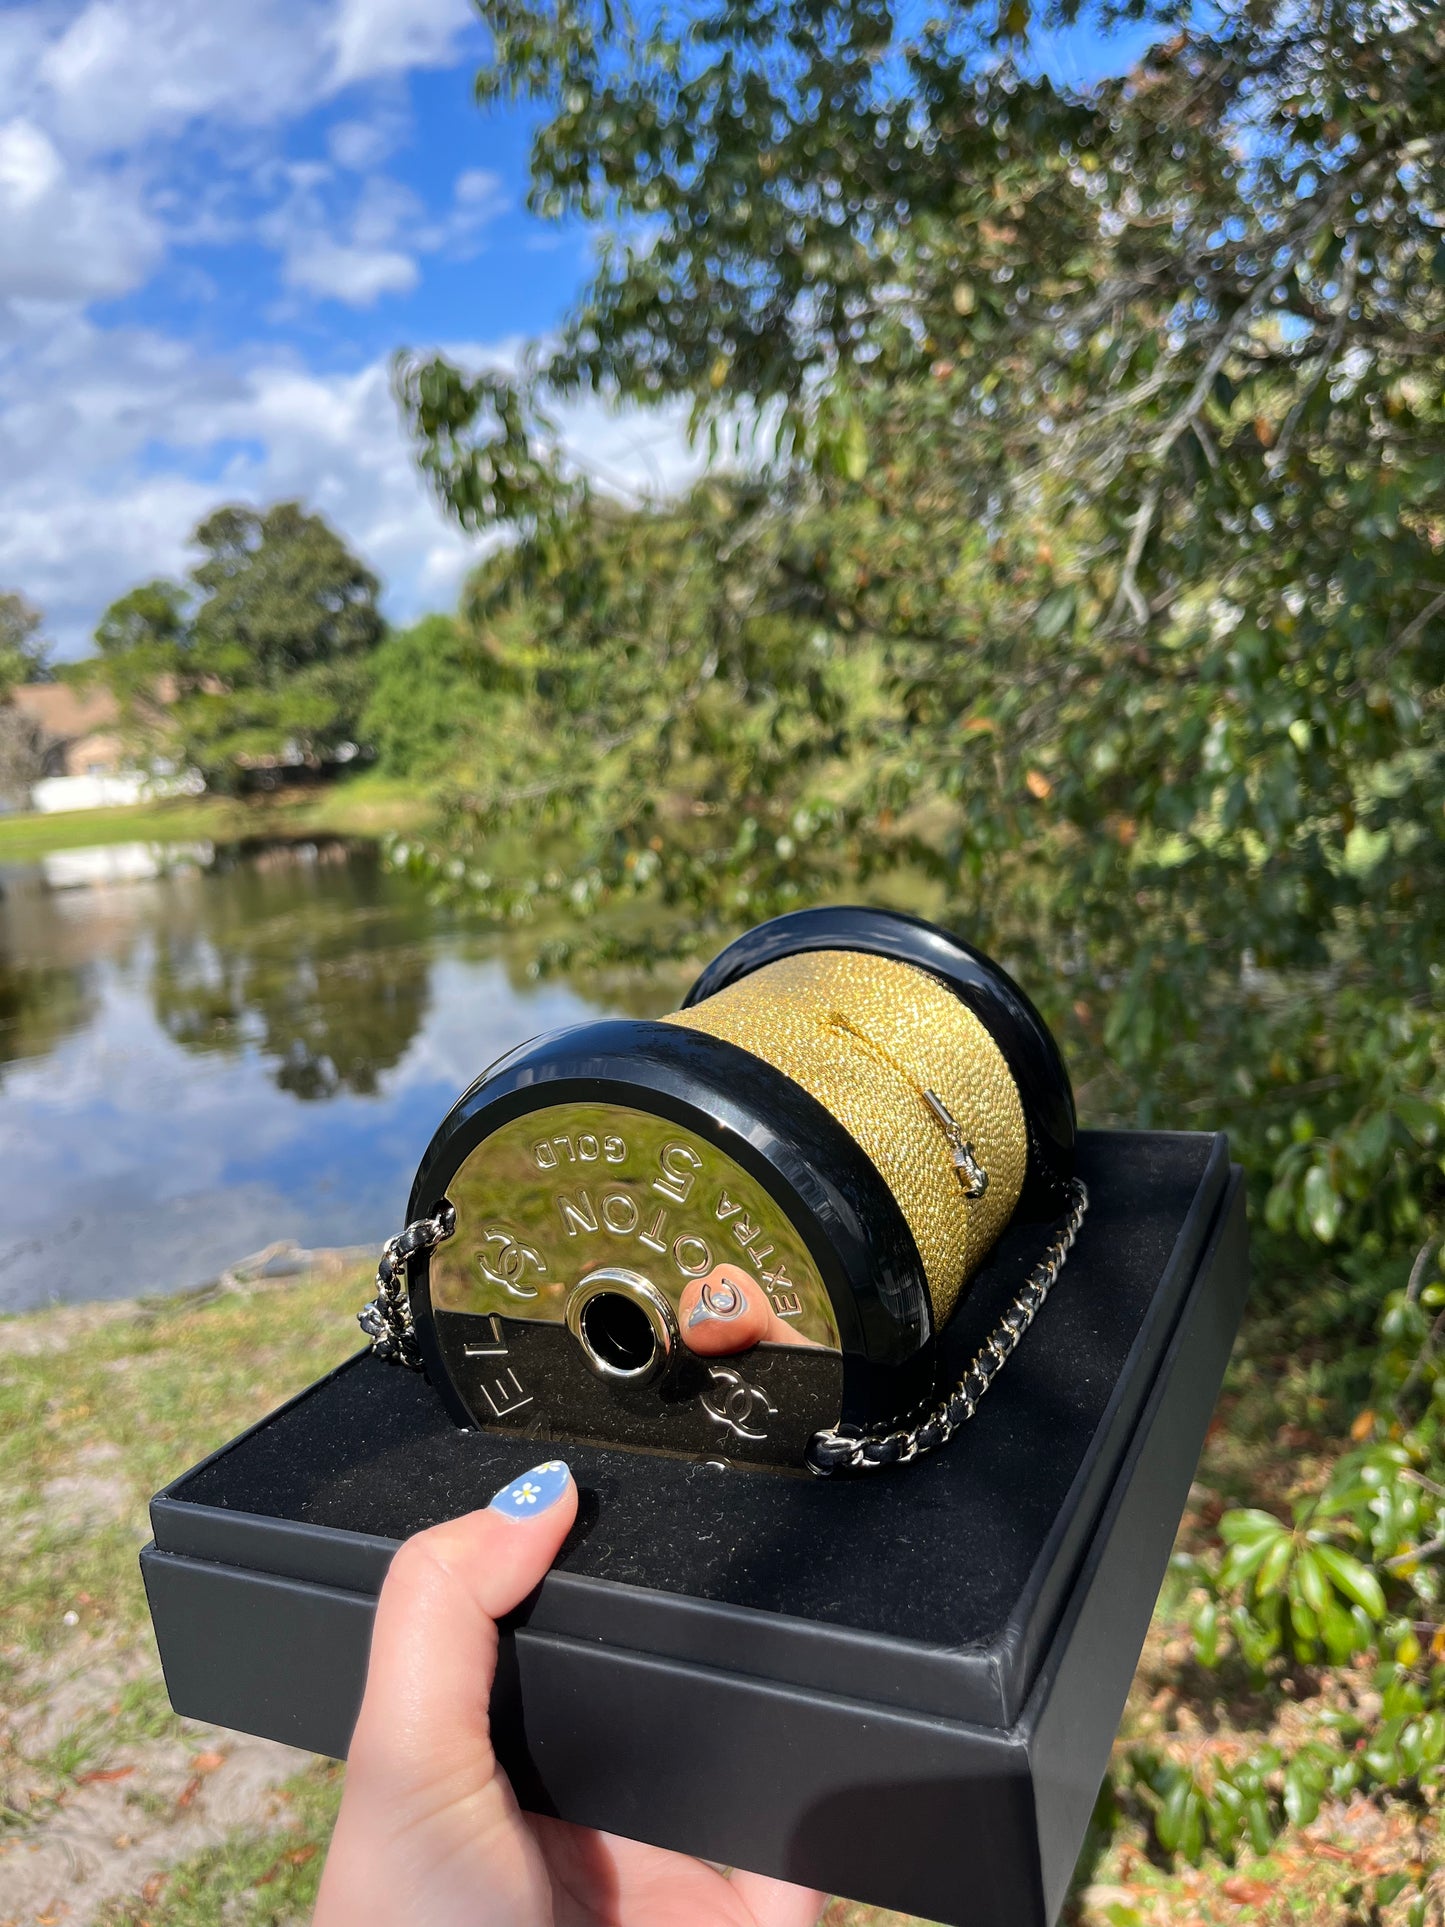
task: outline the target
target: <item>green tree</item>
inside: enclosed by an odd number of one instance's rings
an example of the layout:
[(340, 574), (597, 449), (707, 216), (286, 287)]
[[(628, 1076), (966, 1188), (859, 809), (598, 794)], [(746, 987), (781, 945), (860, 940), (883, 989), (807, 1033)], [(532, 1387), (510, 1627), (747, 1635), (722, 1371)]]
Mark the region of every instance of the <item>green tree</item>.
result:
[(95, 632), (97, 656), (79, 665), (75, 674), (84, 683), (104, 682), (116, 699), (123, 731), (138, 751), (165, 756), (175, 750), (169, 704), (181, 695), (194, 693), (201, 684), (194, 658), (189, 592), (181, 585), (161, 578), (137, 586), (111, 604), (102, 616)]
[(14, 591), (0, 591), (0, 703), (23, 683), (49, 680), (49, 645), (40, 634), (44, 620), (42, 612), (21, 593)]
[(190, 573), (198, 598), (192, 622), (191, 644), (199, 686), (176, 707), (188, 757), (209, 774), (234, 769), (240, 763), (297, 754), (308, 761), (355, 737), (367, 689), (368, 659), (382, 635), (377, 580), (322, 518), (284, 501), (262, 511), (236, 505), (218, 510), (198, 527), (193, 538), (204, 557)]
[[(1445, 1217), (1445, 240), (1445, 32), (1438, 7), (1405, 0), (1121, 8), (1156, 28), (1152, 48), (1122, 77), (1071, 90), (1039, 74), (1026, 3), (919, 14), (875, 0), (723, 4), (677, 19), (621, 15), (603, 0), (484, 0), (493, 49), (478, 92), (533, 108), (532, 207), (600, 230), (599, 266), (563, 330), (510, 384), (426, 358), (401, 358), (396, 384), (425, 475), (463, 526), (511, 520), (520, 539), (482, 583), (526, 640), (532, 725), (475, 775), (431, 864), (511, 918), (585, 907), (585, 925), (556, 923), (555, 954), (711, 948), (722, 929), (818, 896), (898, 895), (960, 927), (1011, 962), (1063, 1032), (1090, 1118), (1227, 1127), (1255, 1182), (1261, 1306), (1280, 1350), (1315, 1354), (1314, 1407), (1361, 1446), (1288, 1528), (1264, 1513), (1233, 1515), (1225, 1541), (1249, 1553), (1206, 1565), (1209, 1665), (1225, 1641), (1248, 1668), (1374, 1648), (1385, 1660), (1392, 1731), (1444, 1718), (1445, 1674), (1420, 1657), (1438, 1613)], [(560, 396), (679, 402), (730, 467), (673, 508), (627, 514), (598, 503), (567, 469), (547, 420)], [(1187, 1777), (1161, 1789), (1160, 1846), (1193, 1852), (1203, 1796)], [(1258, 1759), (1220, 1794), (1219, 1839), (1230, 1800), (1280, 1818)], [(1318, 1758), (1284, 1770), (1283, 1813), (1308, 1811)], [(1405, 1741), (1369, 1773), (1390, 1786), (1421, 1770)], [(534, 856), (499, 874), (501, 830)]]
[[(555, 609), (550, 750), (562, 782), (494, 781), (475, 816), (568, 805), (579, 861), (511, 889), (515, 904), (652, 889), (720, 922), (912, 866), (942, 910), (1021, 958), (1032, 983), (1070, 973), (1075, 1025), (1120, 1110), (1232, 1121), (1273, 1181), (1273, 1221), (1343, 1250), (1422, 1237), (1441, 1211), (1442, 1086), (1442, 1045), (1441, 685), (1445, 678), (1445, 550), (1437, 504), (1445, 463), (1445, 47), (1435, 7), (1318, 0), (1288, 11), (1229, 4), (1181, 33), (1165, 9), (1156, 46), (1125, 78), (1071, 93), (1028, 70), (1026, 6), (994, 16), (961, 7), (916, 30), (885, 4), (724, 6), (678, 24), (619, 25), (606, 7), (487, 2), (494, 52), (478, 89), (536, 105), (532, 205), (614, 233), (568, 327), (513, 392), (430, 361), (403, 360), (397, 380), (426, 471), (462, 522), (508, 511), (525, 533), (507, 581), (540, 582)], [(598, 513), (564, 475), (544, 422), (547, 396), (582, 391), (688, 401), (718, 439), (747, 422), (773, 425), (770, 467), (699, 567), (693, 515), (674, 570), (651, 552), (605, 632), (590, 620)], [(767, 702), (792, 696), (804, 645), (853, 662), (855, 706), (814, 705), (780, 756)], [(700, 815), (664, 800), (688, 792), (710, 748), (728, 776)], [(754, 638), (765, 623), (779, 658), (715, 646), (718, 632)], [(620, 746), (647, 707), (658, 721), (641, 755)]]
[(360, 725), (361, 739), (376, 752), (380, 768), (393, 776), (436, 782), (479, 742), (490, 741), (506, 722), (507, 711), (519, 685), (519, 676), (469, 623), (451, 616), (434, 614), (386, 635), (373, 658), (370, 695)]
[(191, 540), (203, 554), (184, 585), (156, 580), (130, 591), (107, 610), (97, 629), (96, 674), (116, 693), (127, 724), (222, 786), (234, 784), (246, 768), (283, 761), (313, 761), (357, 736), (369, 686), (370, 659), (384, 629), (376, 604), (379, 583), (323, 519), (290, 502), (261, 510), (229, 505), (201, 522)]

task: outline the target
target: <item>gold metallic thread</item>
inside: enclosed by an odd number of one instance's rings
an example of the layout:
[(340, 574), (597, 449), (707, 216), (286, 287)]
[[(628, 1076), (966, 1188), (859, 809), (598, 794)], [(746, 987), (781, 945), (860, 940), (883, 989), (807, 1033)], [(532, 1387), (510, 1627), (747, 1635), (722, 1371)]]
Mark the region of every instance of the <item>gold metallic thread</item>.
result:
[[(663, 1020), (732, 1042), (785, 1074), (823, 1104), (869, 1157), (894, 1195), (918, 1247), (938, 1324), (950, 1317), (965, 1283), (1009, 1219), (1023, 1186), (1027, 1152), (1022, 1104), (1003, 1055), (983, 1024), (942, 984), (910, 964), (856, 952), (823, 951), (794, 955), (764, 966), (708, 999)], [(969, 1200), (959, 1181), (946, 1131), (923, 1097), (929, 1089), (942, 1099), (989, 1177), (983, 1196)]]

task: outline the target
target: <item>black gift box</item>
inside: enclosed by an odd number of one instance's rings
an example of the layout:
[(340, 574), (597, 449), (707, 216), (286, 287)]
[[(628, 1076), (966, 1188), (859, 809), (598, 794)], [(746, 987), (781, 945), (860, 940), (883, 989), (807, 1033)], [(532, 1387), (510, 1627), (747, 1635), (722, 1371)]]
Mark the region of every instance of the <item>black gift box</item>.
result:
[[(988, 1927), (1052, 1921), (1073, 1871), (1247, 1290), (1243, 1186), (1219, 1135), (1086, 1132), (1079, 1152), (1092, 1206), (1070, 1261), (1044, 1310), (970, 1423), (945, 1451), (907, 1467), (830, 1481), (559, 1442), (583, 1495), (578, 1524), (553, 1572), (507, 1629), (493, 1710), (497, 1749), (525, 1807), (936, 1920)], [(396, 1545), (413, 1531), (472, 1508), (542, 1455), (535, 1440), (457, 1430), (423, 1378), (359, 1355), (158, 1494), (142, 1564), (168, 1686), (178, 1712), (342, 1756), (361, 1696), (374, 1598)], [(952, 1362), (961, 1370), (1038, 1255), (1040, 1228), (1017, 1226), (1006, 1235), (947, 1333)]]

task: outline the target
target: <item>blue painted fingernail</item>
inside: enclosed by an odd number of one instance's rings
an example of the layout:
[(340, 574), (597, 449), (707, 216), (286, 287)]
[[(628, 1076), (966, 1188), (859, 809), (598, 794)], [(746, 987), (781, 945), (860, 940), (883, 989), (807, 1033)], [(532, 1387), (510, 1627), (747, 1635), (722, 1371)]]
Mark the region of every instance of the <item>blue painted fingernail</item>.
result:
[(565, 1494), (570, 1478), (569, 1468), (564, 1461), (554, 1459), (546, 1461), (514, 1480), (499, 1491), (490, 1502), (490, 1508), (511, 1519), (533, 1518), (553, 1505)]

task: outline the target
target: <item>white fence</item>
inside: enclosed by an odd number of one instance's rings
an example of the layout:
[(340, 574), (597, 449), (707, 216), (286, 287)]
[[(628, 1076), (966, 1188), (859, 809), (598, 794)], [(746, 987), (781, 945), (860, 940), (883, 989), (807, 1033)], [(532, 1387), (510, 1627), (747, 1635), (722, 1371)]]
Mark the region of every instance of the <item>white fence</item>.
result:
[(178, 777), (150, 777), (132, 772), (45, 778), (33, 785), (30, 794), (33, 809), (41, 814), (130, 805), (153, 798), (200, 794), (206, 785), (198, 772), (190, 771)]

